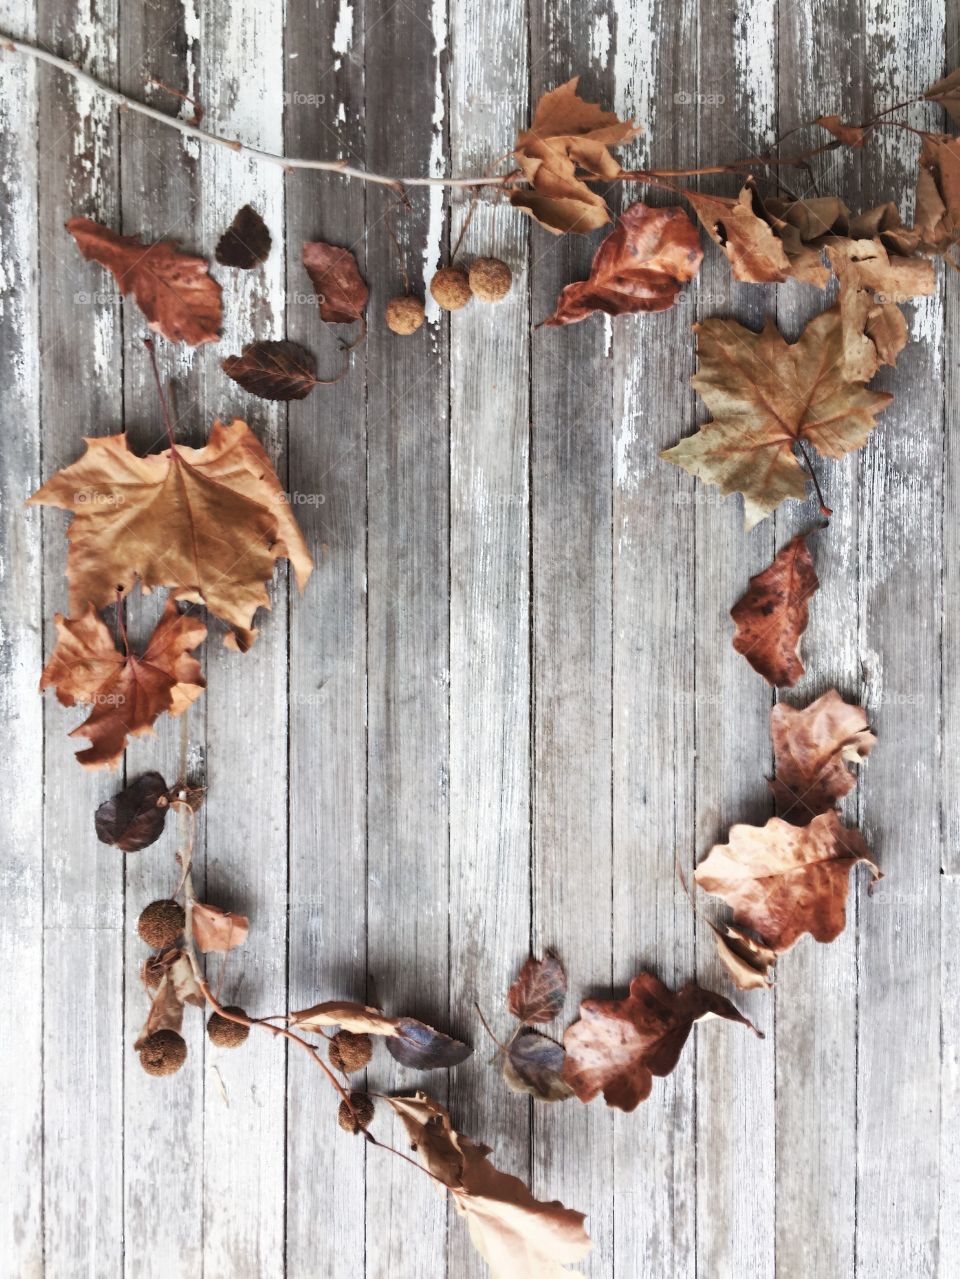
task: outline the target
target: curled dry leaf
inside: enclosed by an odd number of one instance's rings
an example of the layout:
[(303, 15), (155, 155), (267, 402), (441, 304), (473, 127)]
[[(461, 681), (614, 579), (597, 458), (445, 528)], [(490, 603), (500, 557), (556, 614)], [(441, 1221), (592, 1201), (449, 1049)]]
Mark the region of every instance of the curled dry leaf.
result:
[(639, 132), (630, 122), (620, 121), (615, 113), (605, 112), (596, 104), (586, 103), (576, 92), (578, 77), (543, 95), (538, 103), (530, 129), (519, 134), (514, 155), (532, 190), (522, 188), (511, 191), (510, 203), (530, 213), (539, 223), (557, 235), (569, 231), (590, 232), (611, 220), (605, 200), (588, 186), (583, 178), (613, 180), (621, 171), (608, 148), (626, 143)]
[(218, 263), (230, 267), (247, 270), (252, 269), (265, 261), (269, 254), (271, 246), (271, 238), (268, 228), (259, 214), (251, 205), (246, 204), (236, 214), (230, 226), (221, 237), (216, 247), (215, 256)]
[(321, 318), (327, 323), (350, 323), (360, 320), (362, 327), (358, 342), (367, 328), (364, 313), (370, 291), (360, 273), (355, 257), (349, 249), (320, 242), (305, 242), (303, 249), (303, 262), (318, 297)]
[(956, 124), (960, 124), (960, 67), (949, 73), (926, 89), (923, 95), (925, 100), (939, 102), (944, 108), (951, 120)]
[(562, 965), (555, 956), (547, 953), (541, 961), (530, 957), (525, 961), (507, 994), (507, 1006), (510, 1013), (525, 1024), (543, 1024), (554, 1020), (561, 1012), (567, 992), (567, 977)]
[(169, 979), (178, 998), (182, 1004), (190, 1004), (201, 1008), (206, 1006), (206, 999), (197, 981), (193, 967), (187, 954), (183, 951), (178, 949), (163, 956)]
[(775, 755), (775, 776), (771, 784), (779, 816), (796, 825), (805, 825), (813, 816), (830, 811), (854, 786), (856, 778), (847, 765), (858, 764), (868, 756), (877, 739), (868, 727), (866, 713), (861, 707), (844, 702), (837, 690), (830, 690), (804, 709), (799, 710), (780, 702), (771, 711), (771, 732)]
[(653, 975), (645, 972), (632, 979), (628, 996), (621, 1000), (584, 999), (580, 1007), (580, 1019), (568, 1028), (564, 1036), (566, 1059), (563, 1076), (581, 1102), (589, 1102), (602, 1092), (607, 1105), (629, 1112), (650, 1095), (654, 1076), (662, 1077), (672, 1073), (695, 1021), (711, 1015), (745, 1025), (762, 1038), (759, 1031), (726, 999), (691, 982), (674, 994)]
[(98, 807), (95, 814), (95, 827), (98, 839), (103, 843), (115, 846), (126, 852), (138, 851), (154, 843), (161, 835), (169, 809), (167, 785), (161, 775), (155, 772), (147, 772)]
[(191, 653), (206, 637), (206, 626), (195, 617), (179, 614), (174, 600), (169, 600), (142, 656), (117, 650), (111, 632), (91, 605), (77, 620), (55, 614), (58, 642), (41, 676), (40, 690), (53, 686), (62, 705), (92, 704), (93, 709), (87, 719), (69, 734), (87, 737), (92, 744), (75, 756), (86, 768), (115, 767), (122, 755), (129, 737), (148, 733), (161, 713), (180, 715), (204, 690), (201, 668)]
[(615, 228), (601, 244), (594, 257), (588, 279), (567, 285), (561, 292), (555, 312), (544, 323), (549, 326), (561, 326), (581, 320), (598, 311), (612, 316), (666, 310), (674, 304), (681, 285), (697, 275), (703, 255), (696, 229), (683, 210), (652, 208), (638, 201), (628, 207), (619, 218)]
[(97, 262), (110, 271), (124, 295), (132, 293), (151, 328), (172, 342), (184, 342), (192, 346), (219, 339), (222, 322), (221, 288), (208, 274), (208, 263), (203, 258), (180, 252), (175, 241), (160, 240), (148, 245), (134, 236), (122, 236), (87, 218), (74, 217), (66, 225), (84, 257)]
[(916, 223), (926, 249), (939, 254), (946, 254), (955, 246), (960, 236), (960, 137), (938, 134), (924, 133), (922, 139), (916, 196)]
[(815, 816), (808, 825), (800, 827), (774, 816), (761, 828), (738, 823), (730, 829), (727, 845), (715, 845), (695, 872), (695, 881), (705, 891), (721, 898), (734, 909), (734, 922), (760, 937), (767, 947), (779, 953), (788, 949), (807, 931), (819, 942), (831, 942), (843, 931), (850, 869), (862, 862), (869, 867), (875, 880), (881, 877), (858, 830), (843, 826), (835, 810)]
[[(312, 353), (298, 343), (284, 340), (257, 342), (244, 346), (241, 355), (228, 356), (220, 365), (226, 374), (250, 393), (270, 401), (286, 401), (305, 398), (315, 386), (330, 384), (339, 379), (321, 380), (316, 375), (316, 362)], [(342, 376), (350, 366), (345, 365)]]
[(200, 450), (181, 445), (142, 458), (131, 452), (125, 434), (85, 440), (86, 452), (78, 461), (58, 472), (29, 501), (72, 511), (67, 564), (71, 613), (81, 612), (89, 603), (100, 609), (115, 600), (117, 589), (127, 592), (139, 577), (145, 588), (169, 586), (178, 598), (204, 603), (210, 611), (242, 631), (248, 631), (257, 607), (270, 605), (265, 586), (279, 557), (290, 558), (301, 591), (313, 569), (312, 559), (267, 454), (244, 421), (236, 420), (226, 425), (215, 421), (208, 443)]
[(335, 1026), (355, 1034), (392, 1035), (396, 1033), (395, 1019), (387, 1018), (379, 1009), (348, 1001), (326, 1001), (310, 1008), (291, 1013), (290, 1018), (291, 1024), (307, 1032)]
[(861, 126), (843, 122), (842, 117), (838, 115), (823, 115), (817, 118), (814, 122), (822, 127), (843, 145), (858, 148), (863, 147), (868, 131)]
[(748, 184), (741, 191), (736, 199), (706, 195), (688, 191), (685, 195), (709, 235), (722, 249), (729, 261), (734, 279), (756, 283), (773, 283), (785, 281), (792, 274), (791, 265), (783, 245), (768, 224), (754, 210), (754, 191)]
[(249, 930), (249, 919), (245, 916), (227, 911), (218, 907), (194, 901), (191, 905), (191, 926), (194, 939), (198, 947), (203, 953), (228, 951), (245, 943)]
[(364, 1034), (386, 1037), (388, 1050), (397, 1061), (412, 1068), (425, 1070), (451, 1067), (465, 1060), (473, 1050), (468, 1046), (414, 1018), (388, 1018), (378, 1009), (347, 1001), (327, 1001), (307, 1009), (292, 1013), (290, 1017), (291, 1025), (308, 1032), (335, 1026), (355, 1034)]
[(736, 627), (732, 645), (769, 684), (776, 686), (792, 687), (805, 672), (798, 653), (800, 641), (808, 621), (808, 600), (820, 586), (805, 535), (799, 535), (783, 546), (767, 569), (751, 578), (749, 588), (730, 612)]
[(183, 1002), (179, 996), (168, 972), (161, 979), (152, 1000), (148, 1016), (140, 1035), (133, 1046), (137, 1051), (151, 1035), (161, 1030), (170, 1030), (180, 1033), (183, 1019)]
[(843, 326), (837, 306), (813, 318), (796, 344), (787, 344), (771, 320), (759, 334), (733, 321), (716, 318), (694, 326), (698, 339), (699, 371), (691, 381), (715, 417), (696, 433), (660, 455), (702, 480), (719, 486), (724, 496), (739, 490), (744, 496), (746, 527), (751, 528), (787, 498), (805, 499), (807, 476), (793, 450), (805, 442), (827, 457), (838, 458), (862, 446), (876, 423), (875, 416), (890, 404), (893, 396), (868, 390), (862, 382), (848, 378), (843, 366)]
[(523, 1027), (508, 1045), (503, 1057), (502, 1073), (507, 1083), (514, 1091), (529, 1094), (542, 1101), (553, 1102), (569, 1099), (574, 1093), (563, 1077), (565, 1050), (561, 1044), (537, 1031)]
[(422, 1092), (413, 1097), (390, 1097), (386, 1099), (401, 1120), (421, 1163), (451, 1195), (457, 1210), (466, 1220), (473, 1245), (489, 1266), (493, 1279), (562, 1279), (570, 1273), (564, 1268), (585, 1258), (593, 1245), (584, 1228), (584, 1215), (553, 1201), (538, 1201), (522, 1181), (497, 1169), (489, 1160), (490, 1150), (453, 1129), (448, 1111)]
[(711, 924), (719, 957), (727, 969), (736, 986), (742, 990), (773, 987), (773, 980), (769, 970), (776, 964), (777, 953), (734, 925), (718, 926)]

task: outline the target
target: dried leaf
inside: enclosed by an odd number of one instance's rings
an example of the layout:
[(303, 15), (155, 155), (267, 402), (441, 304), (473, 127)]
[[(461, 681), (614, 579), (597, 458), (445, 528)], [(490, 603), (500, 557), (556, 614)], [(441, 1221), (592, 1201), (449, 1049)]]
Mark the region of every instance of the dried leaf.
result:
[(855, 777), (847, 764), (858, 764), (868, 756), (877, 739), (869, 729), (863, 708), (844, 702), (837, 690), (830, 690), (801, 711), (779, 702), (771, 712), (771, 732), (775, 755), (775, 777), (771, 784), (779, 815), (795, 825), (805, 825), (813, 816), (830, 811), (855, 785)]
[(530, 957), (525, 961), (507, 995), (508, 1011), (522, 1022), (530, 1024), (543, 1024), (554, 1020), (561, 1012), (567, 992), (567, 977), (562, 965), (555, 956), (547, 953), (541, 961)]
[(646, 971), (632, 979), (628, 996), (621, 1000), (582, 1000), (579, 1020), (569, 1027), (564, 1036), (566, 1055), (564, 1078), (581, 1102), (589, 1102), (602, 1092), (607, 1105), (630, 1112), (650, 1095), (654, 1076), (664, 1077), (673, 1071), (695, 1021), (710, 1015), (737, 1022), (762, 1035), (728, 1000), (689, 981), (676, 995)]
[(736, 627), (732, 645), (769, 684), (776, 686), (792, 687), (805, 672), (799, 656), (800, 641), (808, 621), (808, 600), (820, 586), (805, 535), (799, 535), (783, 546), (767, 569), (751, 578), (748, 590), (730, 611)]
[(732, 925), (720, 927), (712, 924), (718, 953), (736, 986), (742, 990), (773, 987), (773, 980), (769, 970), (776, 963), (777, 955), (775, 951), (764, 945), (744, 931)]
[(169, 807), (167, 795), (168, 788), (162, 776), (155, 772), (147, 772), (121, 791), (100, 805), (95, 813), (95, 829), (100, 842), (118, 847), (125, 852), (138, 851), (154, 843), (161, 836)]
[(194, 901), (191, 906), (191, 923), (193, 936), (198, 948), (204, 953), (215, 952), (225, 952), (244, 944), (249, 930), (249, 919), (245, 916), (227, 911), (218, 907)]
[(225, 373), (247, 391), (264, 399), (274, 401), (286, 401), (305, 398), (320, 381), (316, 375), (316, 362), (311, 352), (297, 343), (285, 340), (256, 342), (243, 347), (241, 355), (231, 355), (220, 364)]
[(754, 211), (754, 191), (748, 184), (741, 191), (736, 199), (685, 192), (703, 226), (714, 241), (719, 245), (730, 262), (733, 276), (738, 280), (757, 283), (772, 283), (785, 281), (792, 273), (791, 264), (783, 246), (766, 221)]
[(207, 446), (196, 450), (183, 445), (141, 458), (130, 451), (125, 434), (86, 440), (86, 453), (76, 462), (58, 472), (28, 501), (62, 508), (73, 512), (67, 565), (72, 613), (81, 612), (89, 603), (100, 609), (115, 601), (117, 589), (127, 592), (139, 577), (145, 587), (170, 586), (178, 598), (201, 602), (231, 625), (247, 631), (258, 607), (270, 605), (265, 587), (278, 557), (290, 558), (301, 591), (312, 570), (313, 562), (267, 454), (244, 422), (236, 420), (227, 425), (215, 421)]
[(387, 1051), (401, 1064), (414, 1069), (425, 1070), (447, 1068), (457, 1065), (471, 1055), (472, 1049), (467, 1045), (415, 1019), (409, 1018), (400, 1018), (395, 1021), (395, 1033), (386, 1040)]
[(314, 1031), (323, 1028), (335, 1026), (356, 1034), (362, 1033), (385, 1036), (397, 1035), (396, 1020), (384, 1016), (380, 1010), (350, 1001), (326, 1001), (310, 1008), (292, 1013), (290, 1017), (291, 1024), (305, 1031)]
[(946, 253), (960, 240), (960, 137), (925, 133), (922, 137), (916, 197), (916, 223), (926, 248), (941, 255)]
[(542, 96), (538, 103), (530, 129), (519, 134), (514, 153), (520, 168), (533, 190), (515, 189), (510, 194), (511, 204), (528, 212), (550, 231), (559, 234), (569, 231), (588, 232), (607, 223), (610, 216), (605, 200), (589, 188), (581, 175), (594, 179), (612, 180), (618, 176), (620, 167), (610, 154), (609, 147), (623, 144), (640, 132), (630, 123), (620, 121), (617, 116), (581, 99), (576, 92), (578, 78), (574, 78)]
[(321, 242), (305, 242), (303, 249), (303, 262), (318, 296), (321, 318), (328, 323), (349, 323), (360, 321), (362, 325), (361, 338), (367, 324), (363, 314), (370, 291), (361, 276), (354, 254), (348, 249)]
[(844, 123), (839, 115), (824, 115), (817, 118), (814, 123), (818, 124), (844, 145), (857, 148), (862, 147), (866, 138), (867, 131), (861, 126)]
[(727, 845), (716, 844), (695, 871), (695, 880), (702, 889), (723, 899), (734, 911), (734, 922), (750, 930), (778, 954), (788, 949), (807, 931), (818, 941), (831, 942), (844, 930), (849, 871), (861, 861), (871, 869), (875, 880), (881, 877), (858, 830), (843, 826), (835, 810), (817, 815), (807, 826), (796, 826), (775, 816), (761, 828), (738, 823), (730, 829)]
[(124, 295), (132, 294), (152, 329), (161, 333), (171, 342), (183, 341), (192, 346), (219, 339), (222, 322), (221, 288), (208, 274), (208, 263), (203, 258), (179, 252), (176, 241), (157, 241), (149, 245), (132, 236), (121, 236), (88, 218), (74, 217), (66, 225), (84, 257), (97, 262), (110, 271)]
[(271, 246), (271, 237), (268, 229), (262, 218), (251, 205), (246, 204), (236, 214), (230, 226), (221, 237), (216, 247), (215, 256), (219, 264), (245, 270), (253, 269), (267, 259)]
[(925, 91), (923, 96), (925, 100), (939, 102), (944, 108), (951, 120), (956, 124), (960, 125), (960, 67), (934, 83)]
[(611, 316), (666, 310), (674, 304), (681, 284), (697, 276), (703, 255), (696, 229), (682, 209), (656, 209), (639, 202), (628, 207), (619, 218), (615, 228), (600, 245), (594, 257), (588, 279), (568, 285), (562, 290), (554, 314), (543, 322), (548, 326), (561, 326), (579, 321), (596, 312), (602, 312)]
[(87, 737), (92, 745), (76, 754), (79, 763), (91, 768), (117, 766), (129, 737), (148, 733), (161, 713), (180, 714), (201, 694), (204, 685), (199, 664), (190, 654), (206, 637), (206, 626), (196, 618), (178, 613), (174, 600), (169, 600), (142, 656), (118, 651), (111, 632), (91, 605), (77, 620), (55, 614), (58, 642), (41, 676), (40, 689), (55, 687), (58, 699), (64, 706), (93, 705), (93, 711), (70, 735)]
[(569, 1279), (567, 1266), (584, 1259), (593, 1245), (583, 1226), (584, 1215), (555, 1202), (538, 1201), (518, 1178), (503, 1173), (488, 1161), (490, 1150), (454, 1130), (448, 1112), (437, 1102), (420, 1092), (413, 1098), (390, 1097), (386, 1099), (401, 1120), (421, 1162), (450, 1192), (458, 1212), (465, 1217), (475, 1248), (490, 1267), (492, 1279)]
[(700, 367), (692, 382), (715, 417), (692, 436), (660, 454), (707, 483), (717, 484), (725, 496), (736, 491), (743, 493), (747, 529), (751, 528), (787, 498), (806, 498), (806, 474), (793, 451), (798, 442), (808, 442), (826, 457), (838, 458), (864, 444), (879, 412), (891, 402), (893, 396), (868, 390), (863, 383), (847, 378), (843, 365), (842, 319), (836, 306), (812, 319), (795, 345), (786, 343), (770, 319), (759, 334), (733, 321), (714, 318), (696, 326)]
[(503, 1059), (503, 1075), (510, 1088), (517, 1092), (529, 1094), (542, 1101), (551, 1102), (566, 1100), (574, 1093), (562, 1077), (566, 1051), (562, 1045), (537, 1031), (523, 1028), (509, 1045)]
[(165, 956), (169, 979), (180, 1003), (201, 1007), (205, 1007), (206, 999), (197, 981), (190, 959), (185, 952), (178, 950)]
[(153, 997), (147, 1019), (134, 1047), (137, 1051), (151, 1035), (161, 1030), (170, 1030), (180, 1033), (183, 1019), (183, 1004), (178, 995), (173, 983), (168, 975), (164, 975)]

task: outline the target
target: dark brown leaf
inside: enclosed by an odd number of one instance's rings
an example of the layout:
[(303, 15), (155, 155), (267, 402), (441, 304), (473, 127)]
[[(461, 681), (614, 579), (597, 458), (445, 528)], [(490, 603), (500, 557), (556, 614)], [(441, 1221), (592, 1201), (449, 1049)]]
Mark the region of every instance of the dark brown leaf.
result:
[(526, 960), (508, 993), (507, 1000), (508, 1010), (521, 1021), (530, 1024), (540, 1024), (552, 1021), (559, 1015), (566, 997), (567, 979), (563, 966), (555, 956), (548, 954), (539, 961), (532, 957)]
[(360, 320), (364, 332), (366, 323), (363, 313), (368, 300), (369, 290), (361, 275), (353, 253), (348, 249), (321, 242), (305, 242), (303, 250), (303, 262), (316, 292), (322, 320), (331, 323), (350, 323)]
[(386, 1046), (391, 1055), (401, 1064), (414, 1069), (427, 1070), (453, 1067), (463, 1061), (473, 1053), (471, 1047), (413, 1018), (399, 1018), (394, 1021), (394, 1033), (386, 1039)]
[(566, 1100), (574, 1093), (562, 1077), (565, 1055), (563, 1045), (532, 1029), (522, 1029), (508, 1047), (503, 1059), (503, 1075), (509, 1086), (515, 1091), (529, 1094), (542, 1101), (551, 1102)]
[(162, 776), (155, 772), (147, 772), (126, 788), (101, 804), (95, 813), (95, 826), (98, 839), (103, 843), (116, 846), (125, 852), (139, 851), (155, 842), (161, 836), (169, 807), (167, 799), (168, 788)]
[(241, 355), (228, 356), (220, 365), (226, 374), (250, 393), (270, 401), (286, 401), (305, 398), (320, 381), (316, 375), (316, 361), (307, 349), (292, 341), (259, 341), (244, 346)]
[(769, 684), (791, 688), (805, 672), (798, 653), (800, 640), (808, 621), (808, 601), (819, 585), (812, 558), (804, 535), (798, 535), (780, 550), (768, 568), (750, 579), (749, 589), (730, 611), (736, 627), (732, 645)]
[(266, 260), (271, 249), (271, 236), (264, 221), (252, 206), (247, 204), (237, 212), (230, 227), (223, 234), (216, 247), (215, 256), (218, 263), (230, 267), (247, 270), (254, 268)]

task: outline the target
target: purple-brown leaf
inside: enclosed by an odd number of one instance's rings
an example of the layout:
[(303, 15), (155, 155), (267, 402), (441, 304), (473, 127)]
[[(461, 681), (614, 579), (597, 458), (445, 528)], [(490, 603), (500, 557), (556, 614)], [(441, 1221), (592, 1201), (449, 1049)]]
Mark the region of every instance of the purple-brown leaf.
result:
[(250, 393), (270, 401), (286, 401), (305, 398), (320, 381), (316, 375), (316, 363), (314, 357), (306, 348), (292, 341), (259, 341), (244, 346), (241, 354), (227, 357), (221, 366), (226, 374)]
[(524, 1028), (508, 1046), (503, 1063), (503, 1075), (509, 1086), (515, 1091), (528, 1093), (539, 1100), (550, 1102), (565, 1100), (573, 1095), (573, 1090), (562, 1078), (565, 1056), (565, 1051), (562, 1045), (537, 1031)]
[(406, 1017), (395, 1019), (395, 1033), (386, 1039), (386, 1046), (391, 1055), (401, 1064), (415, 1069), (428, 1070), (451, 1067), (465, 1060), (473, 1051), (469, 1046), (415, 1019)]
[(95, 813), (95, 829), (100, 842), (118, 847), (125, 852), (139, 851), (155, 842), (161, 836), (169, 806), (167, 800), (168, 787), (163, 778), (156, 772), (147, 772), (130, 785), (100, 805)]
[(540, 960), (529, 958), (523, 965), (507, 996), (507, 1006), (509, 1011), (522, 1022), (530, 1024), (542, 1024), (554, 1020), (559, 1014), (563, 1006), (567, 990), (567, 977), (559, 959), (549, 954)]

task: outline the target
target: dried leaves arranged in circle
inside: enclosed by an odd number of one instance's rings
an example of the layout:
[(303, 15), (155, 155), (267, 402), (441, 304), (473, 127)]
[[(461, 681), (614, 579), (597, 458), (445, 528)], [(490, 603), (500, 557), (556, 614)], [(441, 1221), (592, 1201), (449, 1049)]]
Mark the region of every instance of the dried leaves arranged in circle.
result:
[(799, 710), (780, 702), (771, 711), (771, 732), (775, 755), (775, 777), (771, 783), (778, 814), (793, 824), (802, 825), (815, 816), (832, 810), (853, 787), (856, 780), (848, 765), (857, 765), (868, 756), (877, 739), (869, 729), (866, 714), (861, 707), (844, 702), (836, 690), (830, 690), (806, 708)]
[(407, 1017), (388, 1018), (378, 1009), (347, 1001), (328, 1001), (290, 1015), (290, 1025), (304, 1031), (315, 1031), (334, 1026), (352, 1033), (385, 1037), (387, 1050), (400, 1063), (414, 1069), (426, 1070), (449, 1068), (465, 1060), (472, 1052), (471, 1047), (416, 1019)]
[(66, 224), (84, 257), (97, 262), (110, 271), (124, 295), (132, 294), (151, 327), (172, 342), (184, 342), (192, 346), (219, 339), (222, 322), (221, 288), (208, 274), (208, 263), (202, 258), (179, 251), (175, 241), (160, 240), (148, 245), (133, 236), (122, 236), (88, 218), (74, 217)]
[(567, 285), (561, 292), (555, 312), (544, 323), (549, 326), (559, 326), (577, 322), (598, 311), (612, 316), (666, 310), (674, 304), (681, 285), (697, 275), (703, 255), (696, 229), (683, 210), (652, 208), (638, 201), (628, 207), (619, 218), (615, 228), (600, 245), (594, 257), (588, 280)]
[(269, 230), (258, 212), (247, 203), (236, 214), (231, 224), (223, 234), (216, 247), (215, 256), (218, 263), (225, 266), (246, 270), (252, 269), (264, 262), (268, 257), (272, 242)]
[(360, 341), (366, 331), (365, 309), (369, 295), (368, 288), (360, 273), (354, 254), (348, 249), (323, 242), (306, 242), (303, 247), (303, 262), (317, 295), (321, 318), (327, 323), (351, 323), (357, 321), (361, 322), (361, 331), (356, 341)]
[(805, 672), (799, 654), (800, 641), (808, 621), (808, 601), (820, 586), (805, 535), (798, 535), (781, 549), (767, 569), (751, 578), (749, 588), (730, 612), (736, 627), (732, 645), (769, 684), (776, 686), (792, 687)]
[(286, 401), (304, 399), (315, 386), (337, 380), (333, 379), (323, 382), (316, 377), (316, 362), (312, 353), (297, 343), (285, 340), (256, 342), (244, 346), (241, 355), (228, 356), (221, 365), (225, 373), (247, 391), (264, 399), (274, 401)]
[(118, 793), (100, 804), (95, 814), (95, 828), (98, 839), (103, 843), (115, 846), (126, 852), (138, 851), (154, 843), (162, 835), (169, 806), (167, 783), (159, 773), (151, 771), (144, 774)]

